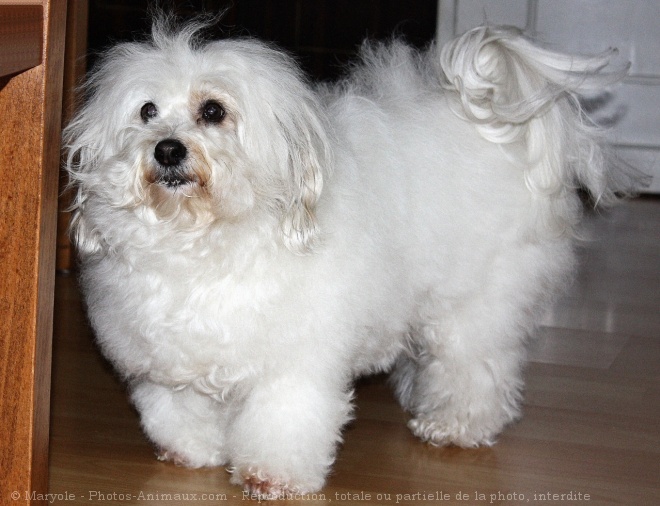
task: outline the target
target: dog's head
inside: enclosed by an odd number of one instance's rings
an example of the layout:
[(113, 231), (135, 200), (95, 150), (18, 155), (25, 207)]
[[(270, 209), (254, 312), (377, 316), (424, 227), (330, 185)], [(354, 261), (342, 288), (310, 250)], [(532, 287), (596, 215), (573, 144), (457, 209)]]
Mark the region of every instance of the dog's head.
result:
[(95, 253), (103, 248), (103, 229), (89, 222), (89, 209), (119, 209), (182, 229), (239, 220), (254, 212), (266, 212), (278, 223), (283, 243), (295, 253), (310, 249), (318, 232), (314, 211), (323, 183), (323, 172), (331, 165), (327, 123), (322, 108), (292, 59), (280, 51), (254, 40), (223, 40), (204, 43), (197, 36), (200, 25), (190, 25), (175, 31), (162, 19), (155, 22), (149, 42), (120, 44), (106, 53), (83, 86), (88, 98), (64, 132), (68, 168), (73, 185), (77, 186), (73, 230), (82, 253)]

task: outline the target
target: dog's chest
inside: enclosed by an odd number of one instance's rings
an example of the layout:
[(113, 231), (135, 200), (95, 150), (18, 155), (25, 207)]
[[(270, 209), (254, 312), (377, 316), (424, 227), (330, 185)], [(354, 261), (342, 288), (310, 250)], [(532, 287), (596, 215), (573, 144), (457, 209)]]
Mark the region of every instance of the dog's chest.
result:
[[(90, 315), (103, 351), (127, 376), (150, 375), (160, 382), (174, 385), (198, 382), (199, 388), (220, 396), (233, 384), (261, 367), (259, 349), (263, 349), (268, 327), (263, 321), (273, 310), (273, 303), (279, 292), (278, 283), (262, 273), (226, 275), (211, 261), (204, 259), (192, 263), (185, 269), (180, 265), (166, 264), (156, 257), (137, 268), (127, 269), (120, 265), (90, 266), (84, 275)], [(115, 275), (107, 276), (109, 266)]]

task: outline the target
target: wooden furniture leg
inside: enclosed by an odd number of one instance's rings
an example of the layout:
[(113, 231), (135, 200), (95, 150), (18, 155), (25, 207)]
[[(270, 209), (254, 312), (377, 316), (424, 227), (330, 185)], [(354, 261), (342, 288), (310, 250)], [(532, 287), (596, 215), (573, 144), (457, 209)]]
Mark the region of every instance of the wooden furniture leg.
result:
[[(56, 225), (63, 65), (66, 16), (66, 0), (45, 0), (39, 3), (18, 0), (11, 5), (0, 3), (0, 66), (3, 70), (0, 83), (0, 422), (0, 504), (46, 504), (48, 461), (49, 398), (50, 390), (52, 318), (54, 290)], [(34, 31), (42, 50), (37, 62), (33, 62)]]

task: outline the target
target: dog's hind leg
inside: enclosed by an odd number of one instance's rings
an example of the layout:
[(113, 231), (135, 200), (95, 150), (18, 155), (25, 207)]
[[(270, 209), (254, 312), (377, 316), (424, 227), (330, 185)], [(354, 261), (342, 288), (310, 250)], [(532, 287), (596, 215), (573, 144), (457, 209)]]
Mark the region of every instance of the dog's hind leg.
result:
[(444, 297), (436, 292), (428, 296), (420, 311), (420, 322), (415, 326), (410, 354), (400, 359), (391, 377), (400, 402), (414, 416), (408, 424), (414, 434), (434, 445), (455, 445), (466, 447), (493, 444), (500, 431), (519, 416), (523, 384), (522, 374), (525, 357), (525, 343), (540, 309), (546, 305), (572, 264), (571, 249), (567, 242), (559, 240), (552, 244), (531, 245), (514, 252), (507, 246), (489, 268), (485, 284), (458, 297)]
[(412, 432), (423, 440), (438, 446), (452, 444), (465, 447), (493, 444), (496, 436), (504, 426), (518, 417), (522, 385), (522, 342), (510, 342), (503, 350), (473, 342), (459, 342), (467, 335), (466, 329), (455, 328), (453, 335), (441, 335), (441, 330), (432, 325), (427, 325), (422, 331), (425, 339), (437, 339), (438, 344), (419, 351), (418, 356), (401, 359), (393, 376), (401, 404), (414, 415), (408, 424)]

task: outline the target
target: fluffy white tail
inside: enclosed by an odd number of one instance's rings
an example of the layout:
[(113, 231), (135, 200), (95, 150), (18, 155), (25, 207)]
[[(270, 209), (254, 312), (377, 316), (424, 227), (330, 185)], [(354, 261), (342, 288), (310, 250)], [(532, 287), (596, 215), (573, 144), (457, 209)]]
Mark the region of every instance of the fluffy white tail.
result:
[(492, 142), (505, 144), (523, 142), (528, 156), (524, 161), (526, 183), (535, 196), (551, 198), (545, 201), (557, 204), (542, 215), (545, 225), (558, 232), (572, 228), (574, 213), (562, 212), (562, 196), (578, 187), (585, 188), (598, 203), (610, 203), (618, 194), (630, 192), (636, 184), (636, 172), (622, 165), (618, 167), (606, 162), (603, 152), (601, 130), (586, 117), (577, 98), (578, 94), (602, 89), (626, 76), (627, 68), (604, 72), (616, 52), (612, 50), (593, 57), (577, 57), (547, 50), (534, 45), (513, 27), (479, 27), (468, 32), (444, 46), (440, 53), (441, 79), (443, 87), (457, 91), (462, 105), (460, 113), (476, 124), (482, 135)]

